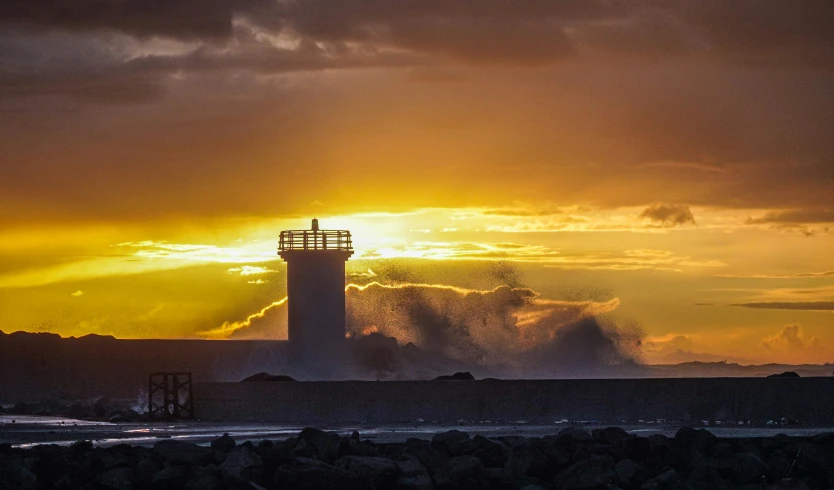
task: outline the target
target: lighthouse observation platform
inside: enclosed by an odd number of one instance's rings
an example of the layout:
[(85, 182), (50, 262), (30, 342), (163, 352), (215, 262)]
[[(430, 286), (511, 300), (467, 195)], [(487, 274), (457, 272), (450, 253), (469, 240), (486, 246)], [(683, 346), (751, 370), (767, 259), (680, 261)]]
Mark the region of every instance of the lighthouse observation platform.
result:
[(346, 230), (322, 230), (315, 229), (311, 230), (289, 230), (281, 231), (279, 242), (279, 253), (294, 251), (332, 251), (353, 252), (352, 241), (350, 232)]

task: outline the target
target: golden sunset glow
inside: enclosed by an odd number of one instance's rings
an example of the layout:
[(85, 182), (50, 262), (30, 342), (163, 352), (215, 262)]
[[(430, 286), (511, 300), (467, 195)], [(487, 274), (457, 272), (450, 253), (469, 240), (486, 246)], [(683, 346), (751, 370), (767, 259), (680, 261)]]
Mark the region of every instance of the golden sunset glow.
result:
[(123, 338), (280, 338), (285, 331), (286, 267), (275, 252), (280, 230), (307, 228), (315, 216), (323, 228), (351, 230), (355, 252), (347, 264), (347, 293), (364, 330), (398, 334), (400, 343), (417, 336), (359, 306), (396, 293), (384, 288), (415, 287), (439, 307), (455, 310), (444, 301), (523, 290), (530, 294), (489, 304), (529, 341), (530, 325), (596, 315), (639, 335), (642, 362), (712, 361), (818, 363), (834, 361), (834, 88), (830, 6), (816, 1), (802, 5), (808, 15), (797, 16), (775, 3), (762, 27), (747, 22), (755, 1), (730, 12), (718, 2), (671, 2), (650, 7), (604, 2), (485, 2), (410, 2), (393, 9), (387, 2), (307, 2), (234, 2), (224, 9), (199, 4), (177, 24), (154, 15), (131, 22), (105, 13), (77, 23), (58, 13), (30, 18), (18, 11), (0, 28), (0, 307), (3, 331), (53, 332), (65, 336), (105, 334)]

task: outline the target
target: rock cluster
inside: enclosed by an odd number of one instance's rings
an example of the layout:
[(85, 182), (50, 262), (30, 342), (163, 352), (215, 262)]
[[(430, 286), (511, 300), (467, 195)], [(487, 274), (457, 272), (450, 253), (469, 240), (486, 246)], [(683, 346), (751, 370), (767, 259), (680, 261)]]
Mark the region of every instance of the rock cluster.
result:
[(24, 450), (0, 444), (0, 490), (36, 488), (133, 490), (152, 489), (310, 489), (329, 488), (352, 489), (473, 489), (545, 489), (578, 490), (611, 489), (672, 490), (679, 489), (702, 490), (825, 489), (834, 487), (834, 433), (807, 438), (776, 437), (719, 439), (704, 429), (682, 428), (673, 438), (657, 435), (638, 437), (615, 427), (588, 431), (570, 428), (546, 437), (473, 437), (456, 430), (437, 434), (430, 440), (411, 438), (404, 443), (380, 444), (361, 439), (357, 433), (347, 437), (306, 427), (298, 436), (281, 441), (246, 442), (239, 444), (226, 434), (205, 447), (177, 440), (160, 440), (152, 448), (121, 445), (105, 448), (94, 447), (90, 442), (79, 442), (69, 447), (43, 445)]

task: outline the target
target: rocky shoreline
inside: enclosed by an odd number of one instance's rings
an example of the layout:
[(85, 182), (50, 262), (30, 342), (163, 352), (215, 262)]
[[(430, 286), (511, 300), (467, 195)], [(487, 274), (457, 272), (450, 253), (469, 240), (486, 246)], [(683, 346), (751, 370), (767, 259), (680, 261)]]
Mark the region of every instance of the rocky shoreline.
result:
[(403, 443), (381, 444), (362, 439), (357, 432), (348, 437), (311, 428), (304, 429), (295, 437), (278, 441), (246, 442), (239, 444), (226, 434), (205, 447), (172, 439), (159, 440), (152, 448), (123, 445), (101, 448), (82, 440), (68, 447), (44, 445), (23, 449), (0, 444), (0, 490), (41, 488), (133, 490), (152, 489), (307, 489), (330, 488), (359, 489), (558, 489), (562, 490), (627, 489), (661, 490), (665, 489), (722, 490), (828, 489), (834, 486), (834, 434), (821, 434), (807, 439), (782, 435), (766, 438), (718, 438), (705, 429), (681, 428), (673, 438), (657, 435), (642, 438), (613, 427), (588, 431), (572, 428), (544, 437), (473, 437), (456, 430), (436, 434), (429, 440), (412, 438)]

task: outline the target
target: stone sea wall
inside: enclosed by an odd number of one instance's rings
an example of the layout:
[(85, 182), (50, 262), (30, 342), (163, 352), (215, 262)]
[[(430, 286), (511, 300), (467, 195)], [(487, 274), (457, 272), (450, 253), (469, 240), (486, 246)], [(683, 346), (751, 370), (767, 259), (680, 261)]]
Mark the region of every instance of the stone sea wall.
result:
[(791, 422), (824, 425), (834, 424), (834, 380), (827, 378), (668, 378), (664, 379), (520, 380), (365, 382), (361, 381), (309, 382), (198, 383), (195, 387), (195, 411), (200, 419), (224, 421), (270, 421), (290, 423), (368, 422), (375, 423), (415, 422), (419, 420), (444, 422), (469, 421), (552, 423), (559, 420), (594, 421), (613, 424), (654, 420), (699, 424), (703, 421), (749, 421), (757, 425), (784, 419)]

